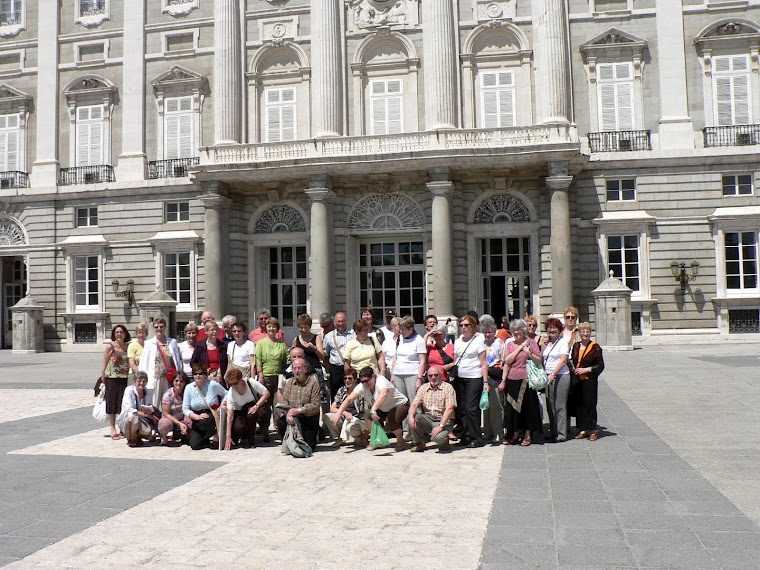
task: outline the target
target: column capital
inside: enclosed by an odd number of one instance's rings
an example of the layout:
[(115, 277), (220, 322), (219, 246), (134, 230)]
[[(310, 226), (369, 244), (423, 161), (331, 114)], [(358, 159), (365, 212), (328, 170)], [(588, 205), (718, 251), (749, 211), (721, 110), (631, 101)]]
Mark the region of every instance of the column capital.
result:
[(200, 199), (206, 208), (210, 208), (217, 209), (227, 207), (232, 203), (231, 199), (217, 192), (207, 191), (199, 196)]
[(442, 196), (447, 197), (453, 192), (454, 188), (454, 183), (451, 181), (433, 181), (431, 182), (427, 182), (426, 186), (431, 193), (435, 196)]
[(306, 195), (307, 195), (312, 203), (317, 202), (331, 202), (335, 199), (335, 194), (332, 189), (327, 187), (321, 188), (309, 188), (305, 190)]
[(562, 191), (567, 191), (569, 188), (573, 180), (573, 176), (551, 176), (545, 178), (545, 183), (548, 188), (553, 191), (561, 190)]

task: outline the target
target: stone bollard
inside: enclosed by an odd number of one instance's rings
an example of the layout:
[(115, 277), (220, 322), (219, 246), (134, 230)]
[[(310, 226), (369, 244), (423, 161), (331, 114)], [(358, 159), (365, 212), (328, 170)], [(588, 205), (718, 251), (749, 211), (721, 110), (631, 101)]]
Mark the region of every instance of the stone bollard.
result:
[(167, 336), (174, 337), (174, 329), (176, 325), (176, 319), (175, 315), (178, 302), (165, 292), (161, 290), (158, 290), (153, 293), (138, 303), (140, 314), (140, 322), (147, 325), (150, 331), (152, 331), (152, 322), (158, 318), (164, 318), (167, 323), (166, 332)]
[(595, 299), (596, 332), (596, 342), (606, 350), (614, 350), (618, 351), (633, 350), (631, 322), (631, 298), (632, 290), (610, 273), (610, 277), (602, 282), (592, 293)]
[(31, 354), (44, 352), (43, 313), (44, 307), (40, 305), (31, 297), (27, 295), (11, 308), (13, 336), (12, 353), (17, 354)]

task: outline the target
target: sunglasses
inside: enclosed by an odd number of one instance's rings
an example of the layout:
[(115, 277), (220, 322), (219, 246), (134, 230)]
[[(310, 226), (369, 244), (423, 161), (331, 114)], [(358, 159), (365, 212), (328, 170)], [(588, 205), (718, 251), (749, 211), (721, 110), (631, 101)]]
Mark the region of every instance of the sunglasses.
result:
[(205, 376), (206, 374), (207, 373), (199, 372), (195, 372), (194, 371), (193, 376)]
[(565, 319), (576, 319), (578, 318), (574, 315), (565, 315)]

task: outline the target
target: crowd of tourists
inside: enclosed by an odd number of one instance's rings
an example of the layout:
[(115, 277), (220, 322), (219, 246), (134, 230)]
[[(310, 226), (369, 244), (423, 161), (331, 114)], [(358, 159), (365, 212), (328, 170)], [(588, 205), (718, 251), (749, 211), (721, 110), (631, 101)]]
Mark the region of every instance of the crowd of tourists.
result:
[(96, 396), (104, 390), (105, 411), (112, 440), (125, 439), (130, 447), (152, 442), (168, 445), (189, 444), (192, 449), (255, 447), (257, 438), (266, 443), (282, 438), (283, 451), (299, 456), (309, 455), (321, 445), (352, 445), (372, 450), (394, 438), (396, 451), (422, 452), (430, 445), (446, 452), (453, 445), (475, 448), (490, 444), (530, 446), (538, 435), (545, 442), (563, 442), (569, 438), (597, 440), (597, 381), (604, 368), (602, 349), (593, 340), (589, 322), (578, 323), (579, 311), (569, 306), (563, 313), (564, 323), (557, 318), (547, 318), (540, 335), (536, 317), (497, 321), (491, 316), (468, 313), (457, 320), (440, 323), (434, 314), (424, 318), (425, 334), (417, 333), (415, 319), (385, 310), (383, 327), (376, 327), (374, 310), (366, 307), (350, 326), (346, 312), (320, 315), (320, 333), (312, 332), (312, 318), (306, 313), (297, 318), (298, 335), (288, 344), (277, 320), (264, 308), (257, 314), (257, 325), (252, 331), (230, 314), (217, 323), (212, 312), (204, 311), (201, 326), (189, 322), (183, 343), (168, 336), (165, 319), (153, 319), (154, 336), (149, 339), (147, 325), (137, 325), (134, 341), (124, 324), (114, 325), (95, 389)]

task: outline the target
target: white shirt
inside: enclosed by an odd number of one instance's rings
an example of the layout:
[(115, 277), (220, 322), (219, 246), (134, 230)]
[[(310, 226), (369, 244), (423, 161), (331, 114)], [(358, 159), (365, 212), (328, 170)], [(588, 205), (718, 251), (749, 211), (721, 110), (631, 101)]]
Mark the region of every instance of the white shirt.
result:
[(375, 388), (373, 393), (367, 388), (365, 384), (361, 383), (356, 386), (353, 392), (364, 397), (368, 407), (371, 407), (380, 395), (380, 391), (387, 388), (389, 392), (379, 409), (384, 412), (388, 412), (400, 405), (408, 403), (408, 399), (392, 385), (388, 379), (380, 375), (376, 375)]
[(232, 386), (227, 392), (226, 400), (228, 409), (239, 410), (248, 403), (253, 401), (257, 401), (267, 392), (267, 388), (262, 384), (256, 380), (249, 378), (246, 384), (246, 390), (242, 395)]
[(395, 363), (393, 366), (393, 374), (400, 375), (416, 375), (419, 371), (419, 367), (420, 355), (427, 355), (427, 350), (425, 344), (424, 337), (415, 332), (409, 337), (400, 336), (400, 342), (396, 350)]
[[(562, 356), (570, 354), (570, 349), (568, 344), (568, 340), (565, 336), (560, 336), (555, 344), (549, 343), (545, 347), (543, 352), (544, 368), (547, 375), (552, 373), (556, 368)], [(569, 373), (569, 369), (566, 363), (557, 373), (557, 376)]]
[(462, 336), (458, 337), (455, 342), (455, 361), (458, 365), (458, 376), (462, 378), (483, 378), (483, 374), (479, 357), (480, 354), (486, 352), (485, 339), (482, 334), (478, 334), (468, 341), (464, 341)]
[(183, 342), (178, 344), (178, 349), (179, 349), (182, 362), (183, 371), (192, 379), (192, 368), (190, 362), (194, 352), (194, 348), (189, 346), (188, 341)]
[(335, 329), (323, 336), (323, 350), (328, 355), (330, 364), (338, 366), (343, 366), (343, 353), (346, 345), (349, 340), (356, 338), (355, 332), (351, 329), (347, 329), (345, 332), (341, 333)]
[(394, 356), (396, 352), (396, 348), (397, 340), (391, 335), (390, 337), (386, 337), (385, 341), (382, 344), (381, 349), (384, 355), (387, 369), (390, 371), (392, 366)]
[(242, 345), (238, 345), (234, 340), (227, 345), (227, 355), (231, 357), (231, 361), (234, 365), (245, 367), (250, 366), (250, 356), (254, 355), (255, 345), (252, 341), (246, 340)]

